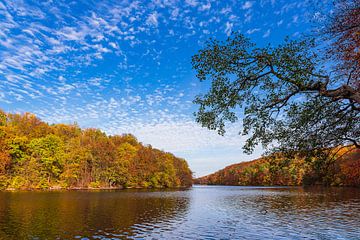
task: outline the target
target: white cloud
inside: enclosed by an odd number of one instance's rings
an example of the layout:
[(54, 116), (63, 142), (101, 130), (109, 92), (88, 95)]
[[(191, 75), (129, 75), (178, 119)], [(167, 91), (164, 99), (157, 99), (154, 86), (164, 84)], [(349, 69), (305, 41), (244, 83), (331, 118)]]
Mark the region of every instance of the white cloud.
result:
[(152, 12), (154, 13), (149, 14), (146, 20), (146, 24), (150, 25), (151, 26), (157, 27), (158, 25), (158, 13), (156, 12)]
[(298, 15), (294, 15), (292, 18), (292, 21), (293, 23), (297, 23), (299, 18), (299, 16)]
[(72, 85), (68, 84), (65, 84), (63, 85), (57, 89), (60, 94), (69, 94), (70, 92), (71, 91), (76, 88)]
[(176, 19), (179, 15), (180, 9), (179, 8), (175, 8), (171, 11), (171, 15), (172, 19)]
[[(136, 123), (130, 126), (127, 126), (127, 130), (133, 133), (142, 141), (146, 143), (150, 143), (155, 147), (169, 151), (183, 152), (192, 151), (216, 147), (220, 148), (225, 147), (232, 147), (236, 146), (238, 147), (243, 143), (244, 139), (239, 136), (235, 130), (224, 137), (220, 136), (216, 132), (203, 128), (195, 123), (193, 120), (182, 120), (184, 121), (166, 122), (161, 122), (154, 124), (150, 123), (148, 124)], [(166, 119), (167, 112), (157, 112), (160, 118)], [(112, 131), (116, 131), (116, 129), (112, 129)]]
[(252, 11), (247, 11), (245, 14), (245, 22), (251, 22), (251, 20), (253, 16), (251, 12)]
[(187, 4), (192, 7), (195, 7), (199, 4), (197, 0), (185, 0), (186, 4)]
[(84, 39), (87, 34), (86, 30), (88, 29), (82, 29), (82, 31), (73, 27), (64, 27), (63, 29), (59, 31), (59, 35), (63, 37), (65, 39), (63, 40), (75, 41), (79, 41)]
[(270, 36), (271, 32), (271, 30), (269, 29), (263, 34), (263, 38), (266, 38)]
[(65, 82), (65, 78), (63, 76), (59, 76), (58, 79), (60, 82)]
[(116, 49), (120, 49), (119, 48), (118, 44), (114, 42), (110, 42), (109, 44), (112, 48)]
[(224, 15), (226, 15), (232, 12), (232, 8), (229, 6), (226, 7), (221, 9), (220, 13)]
[(102, 80), (100, 77), (94, 77), (90, 79), (89, 79), (88, 83), (93, 86), (101, 86)]
[(252, 7), (254, 3), (253, 1), (247, 1), (242, 5), (242, 9), (244, 9), (244, 10), (252, 8)]
[(225, 32), (227, 36), (230, 36), (232, 32), (233, 24), (234, 23), (226, 22), (226, 25)]
[(205, 3), (207, 4), (202, 4), (199, 8), (200, 11), (207, 11), (211, 9), (211, 3), (209, 2)]
[(260, 28), (255, 28), (247, 30), (246, 34), (247, 33), (248, 34), (252, 34), (257, 32), (261, 30)]

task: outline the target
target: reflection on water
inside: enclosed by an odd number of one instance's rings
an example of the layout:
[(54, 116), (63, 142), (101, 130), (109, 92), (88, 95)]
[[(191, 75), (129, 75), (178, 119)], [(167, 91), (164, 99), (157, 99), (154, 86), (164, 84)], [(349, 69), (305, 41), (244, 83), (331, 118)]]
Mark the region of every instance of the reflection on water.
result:
[(360, 189), (342, 188), (330, 189), (312, 188), (308, 189), (300, 188), (219, 187), (204, 187), (196, 186), (189, 190), (175, 191), (149, 191), (133, 190), (89, 192), (4, 192), (0, 193), (0, 239), (118, 239), (134, 238), (141, 239), (284, 239), (360, 239)]
[(181, 196), (175, 192), (114, 191), (110, 192), (85, 192), (30, 192), (8, 193), (0, 193), (0, 239), (25, 239), (38, 237), (41, 239), (95, 237), (117, 237), (122, 238), (135, 236), (140, 237), (147, 232), (155, 229), (158, 225), (170, 230), (174, 227), (174, 223), (179, 222), (183, 219), (183, 215), (187, 208), (189, 199)]

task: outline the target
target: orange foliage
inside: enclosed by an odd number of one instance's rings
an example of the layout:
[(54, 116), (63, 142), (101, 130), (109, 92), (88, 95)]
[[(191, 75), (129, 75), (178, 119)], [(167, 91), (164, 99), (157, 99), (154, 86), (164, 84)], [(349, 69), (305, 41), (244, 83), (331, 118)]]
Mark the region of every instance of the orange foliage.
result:
[(330, 152), (335, 155), (335, 161), (325, 162), (320, 162), (315, 159), (307, 161), (300, 157), (290, 159), (280, 155), (269, 157), (265, 157), (248, 162), (244, 162), (232, 165), (212, 174), (194, 180), (194, 184), (224, 185), (255, 185), (298, 186), (305, 184), (321, 184), (337, 186), (360, 186), (360, 150), (352, 147), (343, 147), (334, 149)]

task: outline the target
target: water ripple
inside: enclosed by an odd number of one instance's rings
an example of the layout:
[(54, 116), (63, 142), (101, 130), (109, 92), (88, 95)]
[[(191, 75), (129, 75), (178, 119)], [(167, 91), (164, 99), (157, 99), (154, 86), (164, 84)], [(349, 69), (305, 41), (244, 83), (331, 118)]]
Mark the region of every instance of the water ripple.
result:
[(62, 192), (32, 193), (28, 192), (10, 193), (0, 193), (0, 239), (325, 239), (360, 239), (360, 189), (341, 188), (333, 189), (276, 188), (254, 187), (200, 187), (196, 186), (189, 190), (179, 191), (151, 191), (137, 190), (90, 192)]

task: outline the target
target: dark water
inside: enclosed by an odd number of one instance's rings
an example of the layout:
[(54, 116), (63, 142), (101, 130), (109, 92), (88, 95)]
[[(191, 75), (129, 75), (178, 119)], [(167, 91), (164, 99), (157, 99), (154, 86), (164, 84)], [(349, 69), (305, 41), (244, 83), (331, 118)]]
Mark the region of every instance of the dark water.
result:
[(0, 192), (0, 239), (156, 239), (360, 239), (360, 189), (339, 188), (335, 189), (271, 188), (241, 187), (204, 187), (196, 186), (191, 189), (179, 191), (152, 191), (130, 190), (119, 191), (81, 192)]

